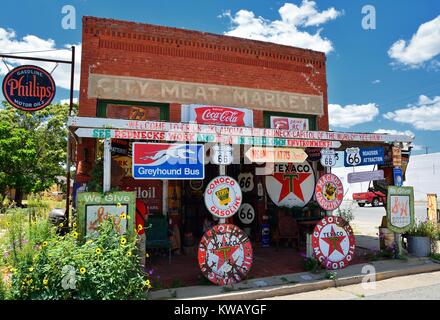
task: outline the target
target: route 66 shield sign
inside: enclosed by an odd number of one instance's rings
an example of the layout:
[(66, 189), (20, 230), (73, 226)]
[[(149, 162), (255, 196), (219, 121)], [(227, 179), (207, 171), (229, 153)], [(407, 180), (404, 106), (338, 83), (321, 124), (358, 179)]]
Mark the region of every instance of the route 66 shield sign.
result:
[(360, 164), (361, 162), (360, 148), (356, 147), (352, 147), (354, 148), (347, 148), (345, 151), (345, 163), (349, 166), (355, 166)]
[(332, 167), (336, 165), (336, 162), (339, 158), (335, 151), (336, 150), (328, 149), (323, 149), (321, 150), (321, 154), (320, 163), (325, 167)]

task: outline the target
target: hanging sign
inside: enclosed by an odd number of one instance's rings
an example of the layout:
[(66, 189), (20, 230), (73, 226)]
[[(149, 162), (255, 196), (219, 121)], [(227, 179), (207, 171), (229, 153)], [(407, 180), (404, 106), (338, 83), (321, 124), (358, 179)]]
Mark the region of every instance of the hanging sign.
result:
[(355, 183), (373, 181), (380, 180), (384, 179), (384, 171), (382, 170), (374, 170), (376, 171), (356, 172), (352, 173), (348, 173), (347, 178), (348, 183)]
[(313, 195), (315, 186), (315, 177), (313, 169), (310, 163), (304, 162), (300, 164), (292, 163), (274, 163), (274, 174), (265, 177), (266, 188), (270, 198), (278, 207), (304, 207), (309, 202)]
[(388, 228), (392, 231), (396, 233), (402, 233), (407, 231), (411, 228), (414, 223), (414, 194), (413, 187), (406, 187), (388, 186), (387, 199), (387, 212)]
[(260, 147), (259, 147), (252, 147), (246, 151), (245, 156), (252, 162), (260, 163), (267, 162), (281, 163), (285, 162), (294, 163), (303, 163), (307, 159), (307, 155), (303, 149), (287, 148)]
[(402, 161), (401, 148), (392, 146), (392, 158), (393, 166), (396, 167), (401, 167), (402, 165)]
[(309, 130), (308, 119), (304, 118), (281, 117), (278, 116), (271, 116), (270, 119), (270, 127), (273, 128), (277, 129), (298, 130), (302, 131), (306, 130)]
[(246, 127), (253, 127), (253, 113), (251, 109), (235, 108), (222, 106), (200, 105), (182, 105), (181, 114), (182, 122), (186, 122), (204, 124), (210, 124), (227, 126)]
[(236, 180), (228, 176), (218, 176), (209, 182), (205, 190), (204, 197), (205, 204), (209, 212), (215, 216), (221, 218), (228, 218), (234, 215), (238, 210), (242, 202), (242, 193), (239, 185)]
[(438, 223), (438, 212), (437, 199), (437, 195), (435, 194), (427, 194), (428, 205), (427, 206), (427, 215), (428, 219), (436, 224)]
[(221, 144), (219, 145), (215, 145), (211, 147), (212, 154), (211, 159), (213, 164), (220, 165), (227, 165), (231, 164), (233, 160), (232, 147), (231, 145), (225, 145)]
[(332, 211), (339, 207), (342, 202), (344, 194), (343, 185), (339, 178), (333, 174), (325, 174), (320, 177), (316, 185), (315, 190), (316, 199), (321, 208), (328, 211)]
[(51, 103), (55, 95), (56, 89), (54, 80), (50, 74), (45, 70), (37, 66), (30, 65), (18, 66), (12, 70), (4, 77), (2, 86), (3, 94), (9, 104), (18, 109), (25, 111), (35, 111), (43, 109)]
[(133, 163), (132, 168), (133, 174), (133, 178), (138, 179), (165, 179), (169, 180), (182, 179), (204, 179), (204, 146), (200, 144), (179, 144), (157, 143), (133, 143)]
[(354, 166), (371, 165), (384, 164), (384, 147), (379, 147), (359, 148), (355, 147), (353, 148), (347, 148), (344, 153), (344, 166), (349, 167)]
[(244, 279), (251, 269), (253, 262), (253, 252), (251, 243), (246, 233), (236, 226), (231, 224), (219, 224), (208, 230), (203, 236), (199, 244), (198, 255), (198, 261), (200, 269), (206, 278), (215, 284), (222, 286), (237, 283)]
[(242, 192), (249, 192), (253, 190), (254, 188), (254, 177), (252, 173), (248, 172), (246, 173), (240, 173), (238, 176), (238, 181)]
[(394, 186), (402, 186), (403, 184), (403, 176), (402, 169), (400, 167), (396, 167), (394, 168), (393, 169), (393, 176)]
[(255, 211), (253, 207), (248, 203), (243, 203), (240, 208), (238, 214), (239, 220), (244, 224), (250, 224), (254, 221), (255, 215)]
[(339, 158), (335, 150), (329, 149), (321, 149), (320, 151), (321, 155), (320, 162), (322, 166), (327, 167), (332, 167), (336, 165), (336, 162)]
[(312, 162), (319, 161), (321, 158), (321, 149), (319, 148), (306, 148), (305, 151), (308, 155), (308, 156), (307, 160)]
[(334, 216), (329, 216), (322, 219), (315, 227), (312, 236), (312, 246), (314, 255), (319, 262), (327, 269), (341, 269), (346, 267), (354, 258), (355, 246), (355, 238), (351, 227), (345, 220), (340, 217)]

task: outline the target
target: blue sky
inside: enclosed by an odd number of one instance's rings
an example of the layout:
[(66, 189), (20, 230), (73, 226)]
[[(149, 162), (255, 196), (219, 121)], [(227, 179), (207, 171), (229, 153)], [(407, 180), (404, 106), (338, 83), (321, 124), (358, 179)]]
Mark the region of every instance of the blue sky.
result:
[[(331, 126), (332, 130), (373, 132), (380, 129), (387, 130), (410, 131), (416, 135), (414, 154), (425, 152), (424, 146), (429, 146), (429, 152), (440, 152), (440, 1), (418, 0), (356, 0), (338, 1), (318, 0), (314, 2), (305, 0), (277, 1), (182, 1), (142, 1), (126, 0), (122, 1), (78, 0), (64, 1), (46, 0), (28, 1), (3, 2), (0, 14), (0, 52), (63, 48), (68, 44), (81, 44), (81, 16), (87, 15), (150, 23), (244, 37), (273, 41), (327, 51), (327, 69), (328, 93), (331, 115)], [(56, 81), (63, 84), (57, 90), (57, 100), (68, 98), (68, 66), (59, 66), (54, 73)], [(76, 10), (76, 30), (65, 30), (60, 26), (63, 16), (61, 12), (63, 5), (73, 5)], [(362, 28), (361, 21), (365, 15), (361, 12), (364, 5), (373, 5), (376, 11), (376, 29), (366, 30)], [(69, 52), (65, 50), (49, 54), (59, 57), (68, 57)], [(2, 62), (0, 68), (0, 79), (7, 69)], [(280, 31), (278, 27), (280, 20), (288, 30)]]

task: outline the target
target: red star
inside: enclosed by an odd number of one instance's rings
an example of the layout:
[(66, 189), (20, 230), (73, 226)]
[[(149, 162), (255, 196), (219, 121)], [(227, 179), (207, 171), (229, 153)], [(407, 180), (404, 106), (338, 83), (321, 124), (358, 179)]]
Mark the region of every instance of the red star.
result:
[(274, 173), (273, 176), (276, 179), (282, 184), (282, 187), (278, 202), (280, 202), (292, 192), (302, 201), (304, 201), (304, 198), (301, 187), (302, 182), (308, 178), (312, 173), (295, 173)]
[(214, 250), (214, 254), (218, 256), (219, 260), (218, 262), (217, 269), (220, 269), (223, 264), (230, 259), (230, 258), (233, 254), (239, 247), (238, 245), (234, 246), (223, 246), (218, 249), (216, 249)]
[(344, 255), (343, 250), (341, 246), (341, 242), (345, 239), (345, 236), (336, 236), (333, 225), (331, 228), (331, 236), (326, 238), (320, 238), (324, 241), (329, 245), (329, 249), (327, 257), (330, 257), (333, 252), (336, 251), (340, 252), (343, 256)]

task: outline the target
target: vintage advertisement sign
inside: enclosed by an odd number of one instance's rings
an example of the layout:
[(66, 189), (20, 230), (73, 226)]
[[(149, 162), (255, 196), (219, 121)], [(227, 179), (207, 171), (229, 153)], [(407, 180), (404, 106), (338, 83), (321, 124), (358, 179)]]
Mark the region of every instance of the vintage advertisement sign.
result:
[(309, 126), (308, 119), (304, 118), (283, 117), (277, 116), (270, 116), (270, 128), (281, 129), (294, 130), (298, 130), (302, 131), (309, 130)]
[(321, 176), (316, 184), (315, 191), (316, 199), (321, 208), (328, 211), (332, 211), (338, 208), (342, 202), (344, 194), (343, 184), (337, 176), (333, 174), (325, 174)]
[(318, 161), (320, 160), (322, 155), (321, 154), (321, 148), (309, 147), (305, 149), (305, 153), (306, 152), (308, 156), (307, 160), (313, 162)]
[(402, 186), (403, 184), (403, 176), (402, 169), (400, 167), (396, 167), (394, 168), (393, 169), (393, 181), (395, 186)]
[(355, 148), (354, 148), (347, 148), (344, 153), (344, 166), (349, 167), (353, 166), (372, 165), (384, 164), (384, 147)]
[(427, 194), (427, 198), (428, 202), (427, 207), (427, 216), (429, 220), (435, 223), (438, 223), (438, 214), (437, 195), (435, 194)]
[(204, 146), (200, 144), (180, 144), (158, 143), (143, 143), (137, 142), (133, 144), (133, 162), (132, 166), (133, 174), (133, 178), (138, 179), (164, 179), (171, 180), (182, 179), (204, 179)]
[(203, 236), (199, 244), (198, 253), (198, 262), (201, 270), (205, 277), (215, 284), (222, 286), (237, 283), (246, 278), (253, 264), (253, 252), (251, 243), (246, 233), (236, 226), (231, 224), (219, 224), (208, 230)]
[(359, 172), (348, 173), (347, 178), (348, 183), (356, 183), (372, 181), (380, 180), (384, 179), (384, 171), (382, 170), (377, 170), (373, 171), (369, 171)]
[(78, 223), (78, 228), (81, 238), (87, 235), (96, 232), (97, 228), (105, 219), (109, 218), (114, 221), (117, 232), (121, 234), (128, 233), (132, 233), (134, 228), (129, 226), (131, 225), (134, 227), (134, 219), (136, 195), (135, 192), (110, 192), (105, 194), (93, 192), (78, 192), (77, 197)]
[(238, 181), (242, 192), (249, 192), (253, 190), (254, 188), (254, 177), (252, 173), (250, 172), (243, 172), (245, 173), (240, 173), (238, 176)]
[(402, 165), (402, 159), (401, 148), (392, 146), (392, 158), (393, 166), (396, 167), (401, 167)]
[(50, 74), (47, 71), (40, 67), (31, 65), (18, 66), (12, 70), (4, 77), (2, 86), (3, 94), (9, 104), (18, 109), (25, 111), (35, 111), (43, 109), (51, 103), (56, 93), (56, 88), (54, 80)]
[(211, 153), (212, 151), (211, 159), (212, 163), (218, 165), (226, 165), (231, 164), (233, 160), (233, 156), (232, 152), (233, 150), (231, 145), (218, 144), (211, 147)]
[(307, 161), (300, 164), (292, 163), (274, 163), (274, 174), (265, 177), (266, 188), (270, 198), (278, 207), (304, 207), (309, 202), (313, 195), (315, 187), (315, 174), (311, 165)]
[(329, 149), (321, 149), (320, 152), (321, 156), (320, 161), (321, 165), (325, 167), (331, 167), (335, 166), (338, 159), (339, 159), (338, 155), (335, 150)]
[(228, 218), (234, 215), (239, 209), (242, 202), (242, 193), (238, 182), (230, 176), (218, 176), (209, 182), (205, 190), (204, 197), (205, 205), (210, 213), (220, 218)]
[(351, 226), (343, 218), (336, 216), (329, 216), (322, 219), (315, 227), (312, 236), (312, 243), (313, 253), (317, 260), (327, 269), (341, 269), (347, 267), (354, 258), (355, 248), (355, 238)]
[(182, 105), (181, 110), (181, 116), (182, 122), (219, 125), (228, 126), (253, 127), (253, 113), (250, 109), (226, 107), (227, 106), (198, 105)]
[(285, 162), (294, 163), (302, 163), (306, 160), (308, 155), (305, 153), (303, 149), (289, 148), (258, 147), (251, 147), (245, 152), (245, 156), (252, 162), (257, 163), (271, 162), (278, 163), (287, 163)]
[(238, 214), (239, 220), (244, 224), (250, 224), (254, 221), (255, 217), (255, 211), (251, 204), (247, 203), (243, 203), (240, 208)]
[(388, 186), (387, 199), (387, 212), (388, 228), (392, 231), (398, 233), (402, 233), (409, 230), (414, 223), (414, 194), (413, 187), (408, 187)]
[(163, 184), (162, 180), (136, 180), (131, 177), (127, 177), (122, 180), (121, 189), (124, 191), (134, 191), (136, 194), (136, 198), (140, 199), (144, 202), (148, 209), (149, 214), (154, 214), (161, 213), (163, 209)]

